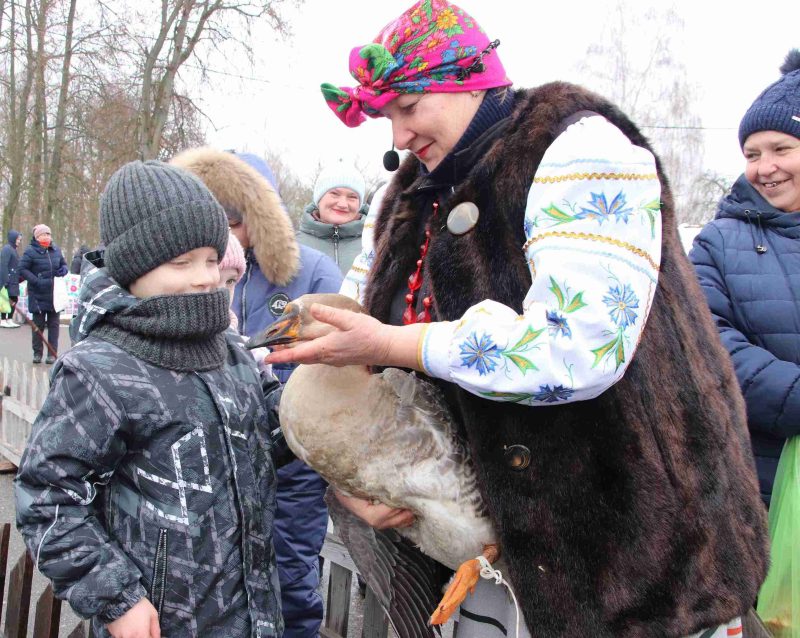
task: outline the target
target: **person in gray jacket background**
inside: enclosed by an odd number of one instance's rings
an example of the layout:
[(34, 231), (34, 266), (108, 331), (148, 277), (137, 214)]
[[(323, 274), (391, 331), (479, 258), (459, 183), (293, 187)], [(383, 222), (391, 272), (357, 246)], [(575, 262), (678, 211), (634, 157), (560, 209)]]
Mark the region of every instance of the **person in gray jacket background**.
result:
[(336, 263), (343, 275), (348, 272), (355, 258), (361, 252), (361, 237), (368, 208), (365, 202), (365, 182), (363, 176), (352, 166), (340, 161), (325, 168), (317, 178), (313, 192), (313, 200), (305, 209), (300, 221), (298, 239), (300, 243), (318, 250), (330, 256)]

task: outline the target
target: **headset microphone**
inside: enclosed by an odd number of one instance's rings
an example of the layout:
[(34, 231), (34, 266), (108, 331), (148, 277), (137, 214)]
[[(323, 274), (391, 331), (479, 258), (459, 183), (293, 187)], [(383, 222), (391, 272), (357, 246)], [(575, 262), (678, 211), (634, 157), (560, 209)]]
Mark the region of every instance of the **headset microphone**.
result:
[(384, 154), (383, 159), (383, 165), (386, 170), (391, 172), (396, 171), (399, 167), (400, 160), (399, 159), (399, 155), (394, 149), (394, 144), (392, 144), (392, 149)]

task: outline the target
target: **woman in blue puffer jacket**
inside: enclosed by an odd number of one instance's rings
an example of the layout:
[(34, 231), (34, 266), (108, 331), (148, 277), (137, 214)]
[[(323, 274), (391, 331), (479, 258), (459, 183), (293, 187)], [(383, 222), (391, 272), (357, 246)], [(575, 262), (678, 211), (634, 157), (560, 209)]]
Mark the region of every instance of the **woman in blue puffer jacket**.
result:
[(722, 201), (714, 221), (708, 224), (696, 238), (690, 255), (707, 298), (723, 343), (730, 353), (747, 406), (748, 420), (759, 479), (762, 499), (769, 506), (778, 462), (785, 440), (800, 433), (800, 49), (790, 53), (781, 69), (783, 76), (760, 95), (746, 113), (740, 125), (739, 138), (746, 162), (745, 171)]
[(54, 364), (58, 346), (60, 313), (54, 308), (54, 277), (64, 277), (68, 272), (68, 268), (60, 248), (52, 242), (52, 236), (50, 228), (44, 224), (39, 224), (34, 227), (32, 241), (24, 252), (19, 265), (20, 275), (27, 281), (28, 307), (33, 316), (33, 322), (39, 331), (32, 331), (33, 364), (39, 364), (42, 359), (44, 330), (47, 326), (47, 339), (54, 351), (47, 351), (46, 364)]

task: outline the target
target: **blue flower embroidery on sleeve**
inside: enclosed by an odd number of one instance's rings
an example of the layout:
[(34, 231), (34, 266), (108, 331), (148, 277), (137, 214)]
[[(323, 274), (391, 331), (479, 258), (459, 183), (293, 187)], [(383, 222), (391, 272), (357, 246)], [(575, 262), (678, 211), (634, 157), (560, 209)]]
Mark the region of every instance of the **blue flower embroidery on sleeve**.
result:
[(639, 305), (639, 301), (629, 284), (624, 284), (621, 289), (619, 285), (610, 288), (607, 294), (603, 299), (604, 303), (612, 309), (609, 312), (611, 318), (620, 328), (624, 328), (635, 323), (638, 315), (633, 309), (638, 309)]
[(548, 324), (548, 331), (551, 336), (556, 336), (560, 334), (570, 339), (572, 335), (567, 318), (563, 315), (555, 311), (547, 311), (546, 317)]
[(621, 190), (614, 198), (609, 205), (605, 193), (591, 193), (591, 200), (588, 205), (590, 207), (582, 207), (579, 213), (575, 214), (575, 219), (582, 219), (597, 220), (600, 225), (613, 216), (617, 221), (621, 220), (627, 224), (629, 214), (634, 210), (629, 207), (625, 207), (627, 202), (624, 194)]
[(533, 394), (532, 399), (536, 401), (550, 402), (554, 402), (567, 400), (574, 394), (574, 390), (567, 388), (562, 385), (556, 385), (551, 388), (550, 385), (541, 385), (539, 391)]
[(497, 346), (485, 332), (479, 339), (474, 332), (460, 346), (462, 364), (469, 368), (475, 367), (481, 376), (489, 372), (494, 371), (500, 358), (500, 353)]

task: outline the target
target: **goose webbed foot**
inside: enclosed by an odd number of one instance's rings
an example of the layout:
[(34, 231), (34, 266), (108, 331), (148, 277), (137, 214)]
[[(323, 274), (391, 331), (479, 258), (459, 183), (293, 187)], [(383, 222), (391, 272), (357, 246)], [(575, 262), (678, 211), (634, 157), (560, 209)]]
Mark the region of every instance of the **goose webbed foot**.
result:
[[(440, 625), (445, 623), (466, 598), (468, 594), (473, 594), (476, 586), (480, 578), (481, 564), (477, 558), (463, 562), (457, 570), (441, 601), (428, 622), (432, 625)], [(497, 545), (486, 545), (482, 554), (492, 565), (499, 557), (500, 553)]]

